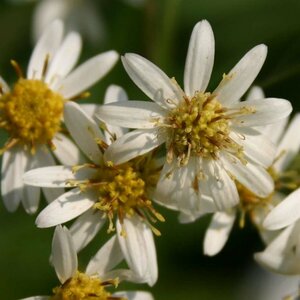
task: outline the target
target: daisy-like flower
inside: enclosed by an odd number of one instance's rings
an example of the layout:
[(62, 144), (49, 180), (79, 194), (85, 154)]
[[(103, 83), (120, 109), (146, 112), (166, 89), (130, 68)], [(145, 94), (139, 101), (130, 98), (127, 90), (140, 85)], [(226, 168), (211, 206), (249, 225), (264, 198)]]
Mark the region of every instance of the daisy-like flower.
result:
[[(267, 214), (279, 203), (284, 200), (283, 190), (289, 189), (294, 190), (297, 186), (297, 181), (299, 181), (299, 177), (295, 172), (291, 172), (288, 168), (290, 163), (298, 152), (300, 147), (300, 137), (298, 134), (298, 129), (300, 125), (300, 116), (298, 113), (291, 121), (288, 127), (286, 128), (287, 119), (284, 119), (280, 122), (259, 129), (265, 136), (269, 136), (274, 144), (277, 145), (276, 157), (272, 165), (268, 170), (274, 181), (276, 190), (266, 197), (262, 198), (255, 195), (238, 182), (237, 184), (240, 200), (239, 205), (226, 212), (219, 212), (215, 213), (210, 224), (205, 236), (204, 243), (204, 253), (208, 255), (214, 255), (220, 252), (227, 241), (237, 215), (240, 214), (240, 227), (244, 226), (245, 217), (247, 214), (254, 225), (255, 225), (265, 243), (268, 245), (273, 238), (278, 235), (278, 231), (274, 231), (266, 230), (262, 224)], [(255, 86), (251, 91), (246, 101), (251, 101), (251, 99), (256, 99), (263, 98), (263, 91)]]
[(126, 134), (111, 145), (103, 155), (106, 160), (119, 164), (145, 153), (165, 143), (167, 154), (166, 160), (157, 189), (157, 200), (167, 207), (180, 210), (187, 213), (225, 210), (238, 204), (239, 197), (235, 181), (237, 180), (252, 192), (260, 197), (267, 197), (273, 191), (273, 180), (266, 170), (273, 161), (275, 151), (273, 146), (265, 137), (258, 137), (258, 132), (253, 127), (275, 122), (287, 116), (291, 111), (291, 105), (287, 100), (271, 98), (243, 102), (239, 101), (258, 74), (266, 58), (267, 50), (266, 45), (259, 45), (250, 50), (229, 73), (225, 75), (217, 88), (211, 93), (206, 91), (212, 70), (214, 57), (214, 36), (208, 21), (201, 21), (195, 26), (191, 36), (184, 73), (184, 92), (174, 79), (170, 79), (162, 70), (141, 56), (134, 54), (126, 54), (122, 61), (127, 72), (136, 85), (155, 102), (131, 101), (127, 103), (109, 104), (99, 109), (98, 117), (106, 123), (137, 129)]
[[(65, 123), (75, 141), (89, 160), (85, 164), (73, 167), (57, 166), (32, 170), (25, 174), (24, 179), (26, 184), (50, 188), (75, 187), (49, 204), (38, 216), (36, 221), (37, 227), (49, 227), (61, 224), (80, 216), (73, 224), (70, 230), (72, 234), (77, 251), (85, 247), (95, 236), (103, 226), (108, 218), (109, 222), (108, 232), (114, 231), (116, 227), (117, 235), (122, 251), (130, 268), (141, 277), (146, 278), (149, 285), (153, 285), (157, 279), (157, 267), (155, 246), (152, 231), (159, 233), (150, 223), (154, 218), (163, 221), (163, 217), (152, 207), (151, 195), (158, 179), (162, 165), (153, 158), (151, 154), (140, 157), (121, 165), (114, 165), (104, 160), (103, 155), (109, 142), (102, 133), (94, 120), (75, 103), (71, 102), (66, 104), (65, 111)], [(124, 95), (121, 90), (114, 86), (110, 88), (107, 98), (118, 100), (125, 100)], [(86, 109), (90, 112), (97, 110), (96, 106), (89, 105)], [(110, 138), (115, 138), (115, 134), (111, 132)], [(120, 128), (116, 128), (115, 132), (121, 132)], [(114, 226), (114, 218), (116, 217), (116, 226)], [(112, 126), (106, 130), (113, 130)]]
[[(72, 165), (78, 163), (79, 153), (76, 146), (63, 134), (62, 121), (64, 104), (69, 100), (74, 100), (87, 95), (83, 92), (107, 73), (117, 61), (118, 55), (114, 50), (95, 56), (72, 71), (78, 59), (81, 48), (81, 38), (77, 33), (71, 32), (63, 40), (63, 22), (55, 21), (46, 30), (38, 42), (31, 56), (25, 77), (21, 69), (15, 61), (11, 61), (19, 76), (18, 80), (11, 89), (4, 80), (0, 77), (0, 127), (8, 132), (9, 138), (1, 151), (3, 155), (1, 175), (1, 187), (4, 203), (7, 209), (12, 212), (16, 210), (21, 201), (27, 213), (34, 213), (37, 209), (40, 196), (40, 188), (25, 187), (22, 178), (24, 172), (33, 168), (55, 164), (53, 153), (58, 160), (67, 165)], [(52, 200), (58, 196), (58, 192), (43, 189), (48, 200)]]
[(110, 300), (154, 300), (150, 293), (141, 291), (127, 292), (120, 292), (112, 293), (108, 289), (109, 286), (117, 286), (120, 280), (124, 280), (136, 282), (140, 282), (140, 279), (130, 270), (123, 269), (113, 270), (123, 259), (118, 242), (115, 235), (102, 247), (90, 261), (87, 266), (85, 272), (78, 271), (78, 262), (76, 250), (71, 235), (66, 227), (57, 226), (52, 241), (52, 262), (61, 285), (53, 288), (51, 296), (36, 296), (27, 298), (22, 300), (62, 300), (66, 299), (79, 300), (91, 299)]

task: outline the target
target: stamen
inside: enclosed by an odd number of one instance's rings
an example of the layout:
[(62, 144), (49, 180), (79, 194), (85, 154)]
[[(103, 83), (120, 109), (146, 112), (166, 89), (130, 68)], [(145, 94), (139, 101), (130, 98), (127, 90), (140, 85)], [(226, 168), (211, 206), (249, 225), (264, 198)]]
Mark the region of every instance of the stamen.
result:
[(14, 60), (11, 60), (11, 64), (15, 70), (17, 75), (18, 75), (19, 78), (24, 78), (24, 75), (22, 70), (18, 63)]

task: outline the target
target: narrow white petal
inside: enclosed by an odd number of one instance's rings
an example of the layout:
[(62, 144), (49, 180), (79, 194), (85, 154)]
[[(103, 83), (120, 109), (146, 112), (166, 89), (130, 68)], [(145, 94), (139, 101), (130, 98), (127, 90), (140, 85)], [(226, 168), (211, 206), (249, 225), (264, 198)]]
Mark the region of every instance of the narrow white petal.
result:
[(60, 20), (56, 20), (49, 25), (45, 30), (35, 47), (31, 56), (28, 67), (27, 72), (27, 78), (31, 78), (40, 79), (42, 76), (43, 68), (48, 55), (49, 57), (49, 63), (52, 60), (61, 42), (63, 34), (63, 24)]
[(142, 278), (138, 277), (136, 273), (129, 269), (115, 269), (113, 270), (108, 272), (104, 275), (102, 279), (105, 280), (113, 278), (118, 278), (120, 282), (125, 281), (137, 283), (145, 283), (145, 282)]
[(256, 100), (239, 102), (232, 107), (236, 109), (248, 108), (252, 108), (256, 111), (253, 113), (247, 114), (237, 117), (232, 121), (238, 126), (261, 126), (274, 123), (279, 121), (287, 117), (291, 113), (292, 109), (291, 103), (285, 99), (273, 98), (268, 98), (264, 99), (260, 99)]
[(78, 268), (77, 255), (71, 236), (67, 228), (59, 225), (55, 229), (55, 230), (52, 242), (52, 262), (54, 266), (57, 276), (62, 284), (68, 279), (72, 277), (76, 272)]
[(27, 162), (27, 157), (22, 148), (20, 147), (15, 147), (7, 151), (3, 155), (2, 161), (1, 176), (1, 190), (4, 203), (5, 207), (10, 212), (14, 212), (18, 207), (23, 197), (23, 193), (24, 185), (22, 178), (23, 174), (24, 174)]
[(129, 300), (154, 300), (154, 298), (151, 293), (142, 291), (129, 291), (127, 292), (123, 291), (119, 291), (121, 292), (114, 293), (113, 296), (116, 297), (123, 297)]
[(109, 239), (91, 259), (86, 269), (86, 273), (90, 275), (94, 275), (96, 274), (100, 276), (101, 277), (111, 270), (117, 265), (124, 259), (123, 253), (122, 252), (117, 238), (115, 234), (113, 237)]
[(56, 148), (53, 152), (53, 153), (59, 161), (61, 163), (64, 165), (71, 166), (77, 165), (83, 162), (83, 158), (78, 147), (72, 142), (70, 138), (69, 138), (63, 134), (57, 133), (59, 134), (56, 134), (53, 140), (53, 144), (54, 144)]
[(184, 76), (184, 88), (187, 95), (192, 96), (196, 91), (205, 92), (207, 86), (209, 82), (213, 66), (214, 60), (214, 56), (215, 44), (213, 32), (211, 27), (209, 23), (205, 20), (197, 23), (194, 28), (190, 39), (188, 51), (186, 60)]
[(238, 101), (248, 89), (258, 74), (265, 60), (267, 53), (267, 47), (263, 44), (255, 47), (245, 54), (244, 56), (238, 63), (222, 80), (217, 88), (214, 92), (220, 102), (225, 106), (227, 106)]
[(77, 218), (69, 229), (72, 236), (75, 247), (77, 252), (81, 251), (81, 250), (87, 246), (96, 235), (102, 227), (106, 220), (105, 216), (98, 210), (90, 209)]
[(263, 224), (264, 227), (270, 230), (275, 230), (283, 228), (291, 224), (300, 219), (300, 189), (298, 189), (292, 193), (288, 196), (271, 211), (266, 218)]
[(235, 177), (235, 179), (256, 195), (263, 198), (270, 195), (274, 189), (274, 182), (272, 178), (267, 171), (263, 168), (250, 162), (245, 165), (235, 158), (230, 156), (222, 158), (222, 161), (227, 171)]
[(75, 96), (86, 90), (103, 77), (110, 71), (117, 61), (119, 56), (116, 51), (109, 51), (98, 55), (90, 59), (81, 65), (68, 75), (61, 83), (61, 87), (59, 90), (65, 98), (70, 98)]
[(144, 129), (138, 130), (138, 129), (124, 135), (109, 146), (104, 155), (104, 159), (107, 161), (111, 161), (116, 164), (120, 164), (129, 160), (135, 157), (146, 153), (157, 147), (162, 144), (165, 140), (164, 136), (156, 129)]
[(49, 300), (50, 298), (50, 296), (34, 296), (32, 297), (31, 297), (20, 299), (21, 300)]
[(197, 218), (192, 214), (187, 214), (183, 212), (180, 212), (179, 216), (178, 217), (179, 222), (182, 224), (186, 224), (195, 222)]
[(65, 192), (64, 188), (42, 188), (42, 190), (47, 202), (50, 203), (52, 202), (60, 196), (65, 193)]
[(275, 161), (274, 166), (275, 169), (279, 172), (284, 170), (288, 167), (292, 160), (297, 154), (299, 152), (300, 146), (300, 136), (299, 132), (300, 126), (300, 115), (299, 113), (294, 116), (285, 132), (285, 133), (279, 144), (277, 148), (277, 156), (281, 158)]
[(151, 99), (155, 101), (164, 108), (168, 108), (173, 107), (179, 103), (182, 99), (183, 93), (179, 87), (160, 69), (155, 65), (143, 57), (132, 53), (127, 53), (122, 59), (123, 65), (125, 69), (130, 77), (139, 88)]
[(204, 241), (204, 254), (211, 256), (218, 254), (223, 248), (227, 241), (235, 220), (236, 215), (236, 211), (234, 210), (231, 212), (218, 212), (214, 214), (208, 229), (205, 234)]
[(263, 89), (258, 86), (253, 86), (249, 91), (245, 100), (245, 101), (249, 101), (258, 99), (262, 99), (265, 98), (265, 93), (264, 95)]
[[(152, 232), (150, 228), (143, 222), (139, 220), (135, 215), (129, 219), (125, 218), (122, 225), (121, 225), (118, 219), (117, 224), (117, 232), (118, 240), (127, 263), (129, 266), (137, 275), (151, 286), (155, 284), (158, 274), (156, 254), (155, 246)], [(121, 236), (122, 226), (125, 231), (127, 236)]]
[(124, 102), (128, 101), (128, 97), (126, 91), (120, 86), (111, 84), (107, 89), (105, 93), (104, 100), (104, 104), (106, 104), (114, 102)]
[(165, 115), (165, 111), (158, 105), (156, 103), (143, 101), (130, 101), (126, 102), (123, 102), (105, 105), (99, 107), (96, 116), (102, 121), (111, 125), (112, 125), (130, 128), (152, 128), (156, 127), (158, 122), (162, 123)]
[(275, 158), (276, 150), (275, 146), (267, 137), (263, 135), (259, 135), (255, 136), (236, 133), (238, 134), (231, 134), (230, 137), (236, 142), (243, 147), (243, 149), (246, 159), (250, 159), (251, 161), (256, 163), (266, 168), (268, 168), (273, 162)]
[(217, 209), (223, 211), (221, 210), (226, 210), (238, 204), (239, 200), (239, 197), (235, 183), (222, 166), (222, 165), (212, 160), (206, 160), (205, 158), (203, 165), (203, 173), (206, 178), (198, 180), (203, 184), (201, 186), (204, 190), (204, 194), (211, 197), (213, 200)]
[(4, 93), (5, 94), (9, 92), (10, 90), (10, 89), (8, 85), (4, 79), (0, 76), (0, 86), (2, 90)]
[(41, 228), (51, 227), (60, 224), (64, 223), (75, 218), (83, 213), (93, 206), (95, 202), (95, 197), (88, 192), (81, 192), (79, 188), (76, 188), (62, 195), (54, 201), (49, 204), (38, 216), (36, 220), (36, 225)]
[(77, 144), (87, 157), (91, 160), (98, 165), (102, 162), (102, 155), (96, 142), (97, 138), (103, 140), (104, 137), (95, 121), (91, 118), (81, 109), (79, 105), (73, 102), (68, 102), (65, 106), (64, 114), (65, 118), (65, 123), (73, 138)]
[(73, 68), (77, 62), (81, 51), (82, 42), (79, 34), (75, 32), (72, 32), (67, 35), (54, 57), (49, 67), (46, 77), (45, 81), (51, 85), (58, 79), (59, 80), (65, 77)]

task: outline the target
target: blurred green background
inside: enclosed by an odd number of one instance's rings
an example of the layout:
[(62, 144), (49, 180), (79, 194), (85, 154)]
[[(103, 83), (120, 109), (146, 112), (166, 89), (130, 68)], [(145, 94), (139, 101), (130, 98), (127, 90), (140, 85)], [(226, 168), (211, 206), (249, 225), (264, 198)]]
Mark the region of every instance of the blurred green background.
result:
[[(115, 0), (91, 1), (94, 6), (94, 12), (101, 18), (102, 29), (99, 27), (99, 39), (92, 41), (84, 37), (84, 43), (81, 61), (101, 52), (114, 49), (121, 54), (128, 52), (138, 53), (146, 57), (162, 68), (170, 77), (175, 76), (178, 82), (182, 83), (184, 62), (189, 39), (193, 27), (200, 19), (207, 19), (212, 25), (216, 41), (216, 50), (215, 65), (210, 86), (211, 90), (215, 87), (224, 72), (228, 72), (249, 49), (258, 44), (265, 43), (269, 48), (268, 58), (255, 84), (262, 86), (267, 96), (281, 97), (291, 101), (296, 112), (300, 107), (300, 0), (201, 0), (149, 0), (138, 6)], [(182, 225), (178, 223), (176, 214), (160, 208), (167, 222), (158, 225), (163, 235), (156, 239), (160, 275), (158, 282), (151, 290), (156, 300), (199, 299), (231, 299), (246, 300), (259, 299), (257, 295), (259, 282), (253, 284), (249, 278), (253, 266), (252, 256), (255, 251), (262, 250), (263, 246), (256, 232), (249, 224), (242, 230), (236, 227), (222, 253), (213, 258), (205, 257), (202, 252), (202, 244), (204, 233), (210, 219), (208, 216), (192, 224)], [(53, 269), (49, 264), (50, 247), (53, 229), (37, 229), (34, 224), (35, 216), (27, 216), (21, 207), (15, 214), (8, 213), (0, 202), (0, 299), (11, 300), (37, 295), (47, 295), (58, 282)], [(16, 59), (25, 70), (33, 47), (32, 36), (32, 15), (37, 2), (17, 0), (11, 2), (2, 0), (0, 7), (0, 75), (12, 83), (16, 76), (10, 65), (10, 59)], [(92, 94), (91, 101), (101, 102), (106, 88), (110, 83), (119, 84), (127, 90), (130, 99), (147, 99), (130, 80), (119, 62), (109, 75), (91, 89)], [(83, 266), (100, 246), (102, 238), (100, 237), (79, 255)], [(122, 283), (119, 289), (149, 289), (148, 287)], [(105, 235), (104, 229), (99, 235)], [(89, 22), (88, 18), (80, 21)]]

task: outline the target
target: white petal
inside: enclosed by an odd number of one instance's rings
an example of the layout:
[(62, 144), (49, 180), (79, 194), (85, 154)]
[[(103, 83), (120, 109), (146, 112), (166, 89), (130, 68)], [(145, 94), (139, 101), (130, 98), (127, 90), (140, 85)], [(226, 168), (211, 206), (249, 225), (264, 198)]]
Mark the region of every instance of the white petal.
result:
[(123, 253), (122, 252), (117, 238), (115, 234), (113, 237), (109, 239), (91, 259), (86, 269), (86, 273), (90, 275), (94, 275), (97, 274), (101, 277), (103, 277), (107, 272), (111, 270), (117, 265), (124, 259)]
[(151, 230), (144, 222), (140, 221), (138, 217), (134, 216), (129, 219), (125, 218), (123, 221), (123, 226), (126, 233), (125, 237), (121, 235), (122, 230), (122, 226), (117, 219), (117, 234), (120, 245), (126, 261), (129, 266), (137, 275), (151, 286), (155, 284), (158, 275), (156, 253), (153, 235)]
[(2, 161), (1, 178), (1, 187), (2, 195), (5, 207), (10, 212), (14, 212), (17, 208), (23, 197), (23, 192), (24, 184), (22, 178), (24, 172), (26, 167), (27, 161), (27, 157), (22, 148), (20, 147), (15, 147), (7, 151), (3, 155)]
[(104, 155), (104, 159), (107, 161), (111, 161), (116, 164), (120, 164), (129, 160), (135, 157), (146, 153), (157, 147), (162, 144), (165, 140), (164, 136), (156, 129), (142, 129), (140, 130), (135, 130), (126, 134), (117, 140), (109, 146)]
[(36, 225), (41, 228), (51, 227), (60, 224), (64, 223), (75, 218), (83, 213), (93, 206), (95, 202), (95, 197), (88, 192), (90, 191), (81, 192), (79, 188), (76, 188), (62, 195), (57, 199), (49, 204), (38, 216), (36, 220)]
[(299, 113), (294, 116), (285, 132), (285, 133), (279, 144), (277, 148), (277, 156), (281, 158), (275, 161), (274, 166), (275, 169), (279, 172), (284, 170), (288, 167), (292, 160), (297, 154), (299, 152), (300, 146), (300, 136), (299, 132), (300, 124), (300, 115)]
[(223, 159), (222, 160), (227, 171), (229, 171), (235, 178), (239, 182), (256, 195), (263, 198), (270, 195), (274, 189), (274, 182), (272, 178), (267, 171), (263, 168), (250, 162), (245, 165), (238, 160), (230, 156)]
[(62, 188), (42, 188), (42, 190), (46, 199), (47, 202), (50, 203), (56, 199), (60, 196), (65, 193), (65, 190)]
[(64, 78), (73, 68), (77, 62), (81, 51), (82, 42), (79, 34), (75, 32), (70, 32), (64, 40), (54, 57), (49, 67), (46, 77), (45, 81), (51, 85), (58, 79)]
[(202, 186), (204, 190), (204, 194), (213, 198), (215, 205), (218, 210), (226, 210), (238, 204), (239, 200), (239, 197), (235, 183), (225, 170), (219, 163), (212, 160), (208, 160), (204, 159), (203, 162), (203, 173), (205, 177), (204, 179), (200, 179), (201, 183), (200, 191)]
[(54, 136), (53, 143), (54, 144), (56, 148), (53, 152), (53, 153), (56, 157), (63, 165), (72, 166), (80, 164), (83, 160), (82, 156), (79, 149), (69, 138), (62, 134), (58, 133)]
[(194, 28), (190, 39), (187, 57), (186, 60), (184, 76), (184, 88), (187, 95), (193, 96), (196, 91), (205, 92), (207, 85), (208, 85), (212, 70), (214, 61), (214, 56), (215, 44), (213, 32), (211, 27), (209, 23), (205, 20), (197, 23)]
[(258, 86), (253, 86), (249, 91), (245, 100), (245, 101), (249, 101), (258, 99), (262, 99), (265, 98), (265, 93), (264, 95), (263, 89)]
[(236, 215), (236, 211), (235, 210), (231, 212), (218, 212), (214, 214), (208, 229), (205, 234), (204, 243), (204, 254), (211, 256), (218, 254), (223, 248), (228, 239), (230, 233), (234, 223)]
[(75, 96), (79, 94), (90, 87), (99, 80), (107, 74), (112, 68), (118, 60), (118, 56), (117, 52), (113, 51), (109, 51), (98, 55), (90, 59), (81, 65), (68, 75), (61, 83), (61, 88), (59, 90), (65, 98), (70, 98)]
[(274, 123), (282, 119), (287, 117), (292, 111), (292, 107), (290, 102), (284, 99), (274, 98), (268, 98), (264, 99), (260, 99), (256, 100), (239, 102), (232, 107), (235, 109), (239, 109), (252, 107), (255, 111), (255, 113), (245, 114), (239, 117), (234, 118), (233, 122), (239, 126), (261, 126)]
[(264, 227), (270, 230), (275, 230), (283, 228), (291, 224), (300, 219), (300, 189), (298, 189), (292, 193), (288, 196), (271, 211), (266, 218), (263, 224)]
[(274, 144), (269, 141), (268, 137), (261, 135), (254, 136), (243, 134), (236, 134), (238, 135), (231, 134), (230, 137), (236, 142), (243, 147), (244, 154), (246, 155), (246, 159), (250, 160), (266, 168), (268, 168), (273, 162), (275, 157), (276, 149)]
[(218, 100), (225, 106), (227, 106), (238, 101), (241, 97), (247, 90), (250, 86), (258, 74), (265, 60), (267, 53), (267, 47), (263, 44), (255, 47), (245, 54), (244, 56), (238, 63), (222, 80), (217, 88), (214, 92), (217, 96)]
[(78, 266), (77, 258), (77, 254), (73, 243), (72, 238), (67, 228), (59, 225), (55, 229), (55, 230), (52, 242), (52, 262), (54, 266), (57, 276), (62, 284), (68, 279), (72, 277), (76, 273)]
[(104, 104), (106, 104), (114, 102), (124, 102), (128, 101), (128, 97), (126, 92), (121, 86), (115, 85), (110, 85), (107, 89), (105, 93), (104, 100)]
[(45, 30), (43, 34), (35, 47), (30, 59), (27, 71), (27, 78), (31, 78), (40, 79), (42, 76), (43, 69), (48, 55), (49, 55), (49, 62), (52, 60), (61, 42), (63, 34), (63, 24), (60, 20), (56, 20), (49, 25)]
[(77, 218), (70, 228), (70, 232), (72, 236), (77, 253), (78, 252), (85, 248), (96, 235), (102, 227), (106, 220), (106, 219), (103, 215), (99, 210), (90, 209)]
[(73, 102), (68, 102), (65, 106), (64, 114), (65, 118), (65, 123), (73, 138), (77, 144), (87, 157), (91, 160), (98, 165), (102, 162), (102, 155), (96, 142), (97, 138), (103, 140), (104, 138), (98, 126), (93, 119), (88, 116), (80, 107), (79, 105)]
[(129, 300), (154, 300), (154, 298), (149, 292), (139, 291), (131, 291), (127, 292), (118, 292), (113, 294), (113, 297), (123, 297)]
[(132, 53), (127, 53), (122, 59), (123, 65), (125, 69), (130, 77), (139, 88), (151, 99), (157, 102), (161, 107), (166, 108), (174, 107), (174, 103), (176, 105), (182, 100), (183, 93), (179, 87), (160, 69), (155, 65), (143, 57)]
[(49, 300), (50, 298), (50, 296), (34, 296), (32, 297), (31, 297), (20, 299), (21, 300)]
[(162, 123), (165, 113), (163, 109), (155, 103), (151, 102), (141, 101), (129, 101), (127, 102), (123, 102), (105, 105), (99, 107), (98, 111), (96, 116), (102, 121), (111, 125), (112, 125), (130, 128), (152, 128), (156, 127), (158, 122)]
[(2, 90), (4, 93), (4, 94), (9, 93), (10, 89), (8, 85), (4, 79), (0, 76), (0, 86)]

